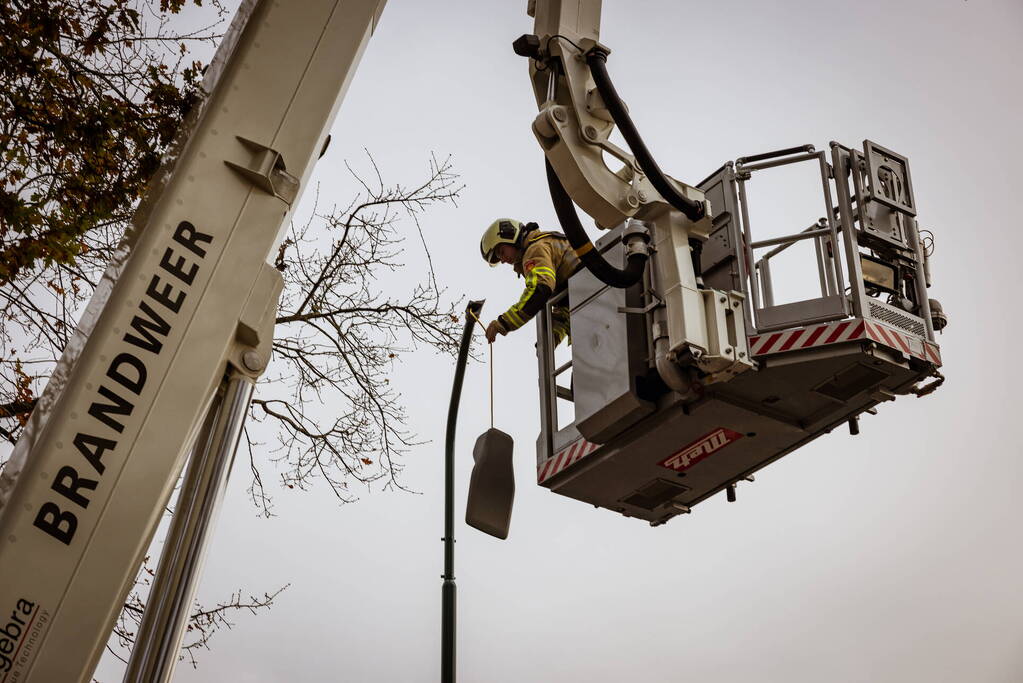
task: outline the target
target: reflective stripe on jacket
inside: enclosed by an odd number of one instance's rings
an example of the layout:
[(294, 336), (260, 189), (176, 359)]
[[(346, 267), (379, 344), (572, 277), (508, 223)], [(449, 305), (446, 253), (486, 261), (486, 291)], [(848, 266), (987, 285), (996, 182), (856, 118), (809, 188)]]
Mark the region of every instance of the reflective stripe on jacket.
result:
[(579, 266), (579, 261), (565, 237), (559, 233), (545, 232), (532, 232), (525, 237), (525, 248), (521, 260), (514, 264), (515, 272), (523, 276), (525, 280), (525, 287), (518, 301), (498, 317), (500, 321), (508, 331), (517, 329), (533, 318), (550, 296), (566, 287), (568, 279)]

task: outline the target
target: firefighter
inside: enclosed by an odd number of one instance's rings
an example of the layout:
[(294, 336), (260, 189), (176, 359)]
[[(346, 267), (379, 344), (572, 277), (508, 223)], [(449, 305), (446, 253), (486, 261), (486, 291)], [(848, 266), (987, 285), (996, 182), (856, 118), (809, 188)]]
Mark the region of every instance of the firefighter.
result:
[[(480, 245), (482, 257), (493, 267), (501, 263), (511, 264), (517, 274), (525, 278), (525, 288), (519, 300), (486, 327), (487, 342), (493, 343), (498, 334), (504, 335), (521, 327), (540, 311), (551, 296), (567, 287), (567, 281), (579, 266), (579, 260), (565, 236), (560, 233), (540, 231), (536, 223), (522, 223), (513, 219), (502, 218), (493, 222), (483, 234)], [(569, 334), (569, 311), (566, 303), (552, 308), (552, 332), (558, 345)]]

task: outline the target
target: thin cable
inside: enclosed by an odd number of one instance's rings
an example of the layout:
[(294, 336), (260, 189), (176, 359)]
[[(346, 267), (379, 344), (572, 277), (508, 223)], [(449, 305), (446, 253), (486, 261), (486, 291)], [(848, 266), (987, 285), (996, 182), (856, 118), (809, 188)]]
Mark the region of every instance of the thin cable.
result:
[(490, 385), (489, 389), (490, 407), (490, 415), (491, 429), (494, 429), (494, 394), (493, 389), (494, 385), (493, 372), (494, 365), (493, 358), (493, 343), (489, 341), (489, 367)]
[(561, 34), (555, 34), (548, 37), (547, 42), (546, 40), (544, 51), (549, 54), (551, 40), (558, 38), (563, 39), (574, 47), (581, 53), (585, 51), (578, 45), (578, 44), (566, 36)]
[[(493, 389), (494, 385), (493, 372), (494, 365), (493, 358), (493, 343), (488, 340), (489, 350), (489, 374), (490, 384), (489, 388), (490, 406), (490, 413), (491, 429), (494, 429), (494, 394)], [(470, 310), (469, 313), (486, 333), (486, 330), (481, 321), (475, 313)]]

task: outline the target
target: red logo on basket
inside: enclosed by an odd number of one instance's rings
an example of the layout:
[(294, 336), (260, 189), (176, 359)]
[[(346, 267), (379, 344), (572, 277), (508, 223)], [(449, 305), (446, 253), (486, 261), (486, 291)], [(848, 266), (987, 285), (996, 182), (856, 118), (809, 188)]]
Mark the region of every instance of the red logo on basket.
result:
[(731, 443), (741, 438), (743, 435), (723, 427), (715, 430), (683, 448), (663, 461), (658, 465), (680, 472), (685, 470)]

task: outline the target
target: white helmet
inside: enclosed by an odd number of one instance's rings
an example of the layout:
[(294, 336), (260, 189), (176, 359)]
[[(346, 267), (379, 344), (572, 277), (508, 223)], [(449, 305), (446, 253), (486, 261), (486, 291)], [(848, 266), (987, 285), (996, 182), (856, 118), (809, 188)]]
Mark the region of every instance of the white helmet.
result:
[(496, 266), (499, 262), (496, 253), (497, 247), (501, 244), (510, 244), (517, 247), (523, 232), (523, 224), (519, 221), (508, 218), (501, 218), (493, 222), (486, 230), (481, 238), (480, 247), (482, 257), (492, 266)]

